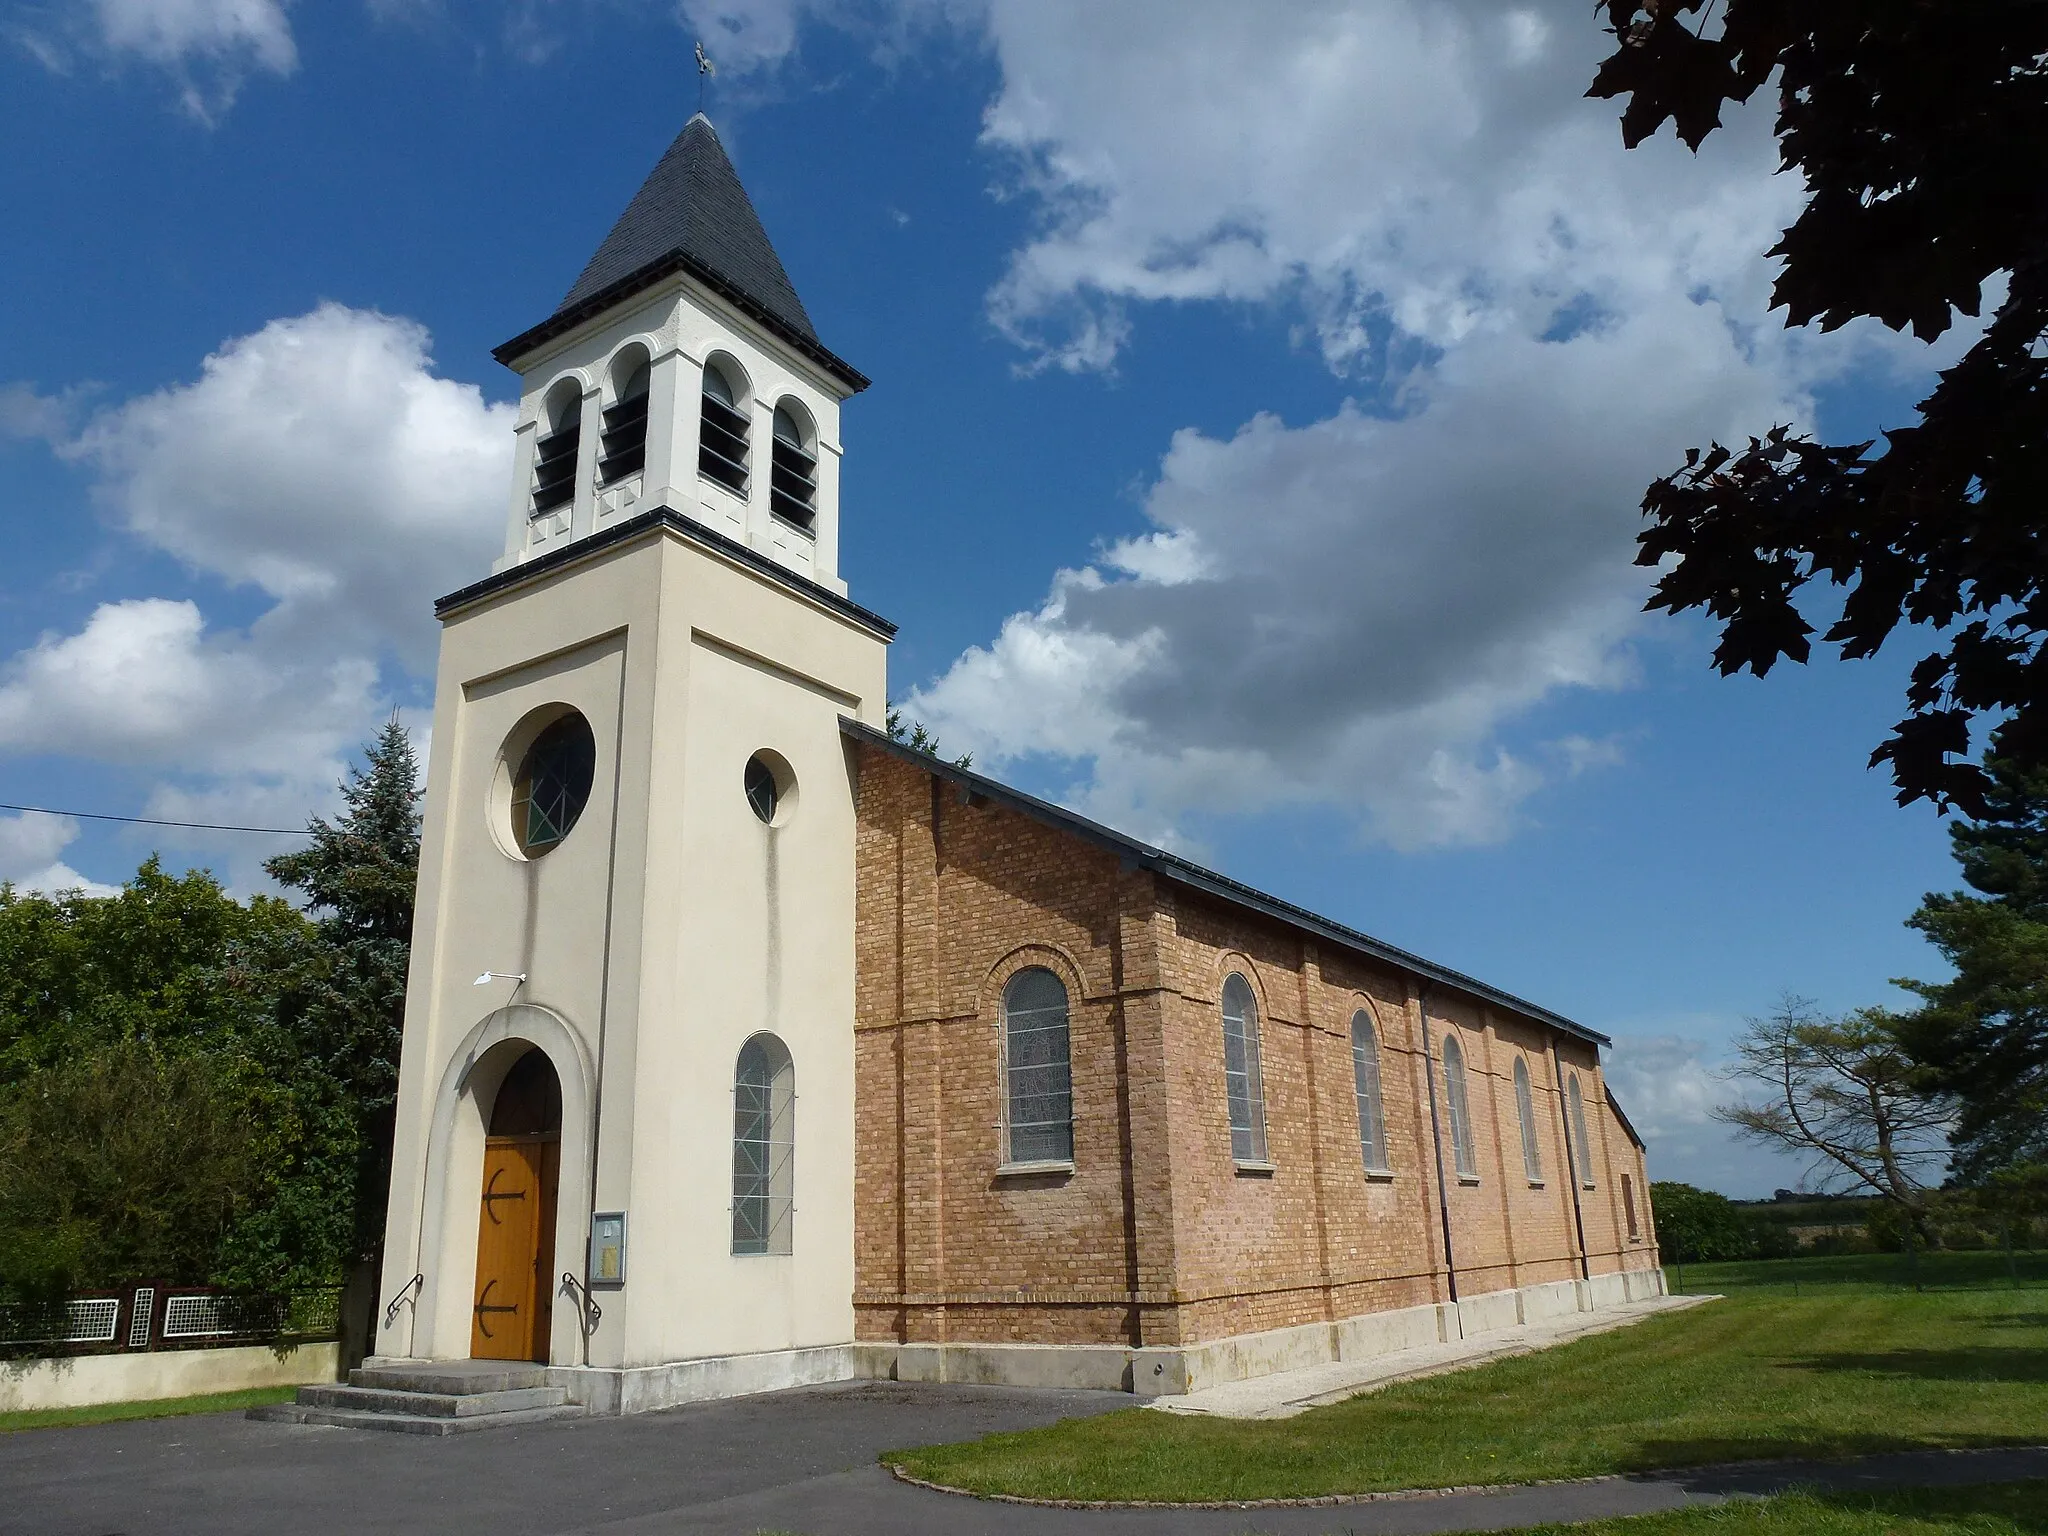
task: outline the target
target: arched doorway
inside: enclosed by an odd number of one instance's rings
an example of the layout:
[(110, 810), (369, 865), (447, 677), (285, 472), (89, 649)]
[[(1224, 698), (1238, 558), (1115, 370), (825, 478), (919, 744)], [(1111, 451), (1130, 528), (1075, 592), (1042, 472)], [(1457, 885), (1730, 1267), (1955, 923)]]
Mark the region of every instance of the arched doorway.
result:
[(506, 1072), (492, 1104), (485, 1148), (471, 1347), (472, 1357), (545, 1362), (549, 1354), (556, 1203), (562, 1116), (561, 1084), (546, 1052), (529, 1048)]

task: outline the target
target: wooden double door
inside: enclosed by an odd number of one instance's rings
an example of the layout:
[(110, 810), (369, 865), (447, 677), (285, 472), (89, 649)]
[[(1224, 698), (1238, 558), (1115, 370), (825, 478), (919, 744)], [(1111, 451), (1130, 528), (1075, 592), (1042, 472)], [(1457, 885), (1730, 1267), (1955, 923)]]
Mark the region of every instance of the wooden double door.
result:
[(548, 1360), (553, 1293), (555, 1218), (560, 1135), (489, 1135), (484, 1156), (471, 1353), (478, 1358), (544, 1362)]

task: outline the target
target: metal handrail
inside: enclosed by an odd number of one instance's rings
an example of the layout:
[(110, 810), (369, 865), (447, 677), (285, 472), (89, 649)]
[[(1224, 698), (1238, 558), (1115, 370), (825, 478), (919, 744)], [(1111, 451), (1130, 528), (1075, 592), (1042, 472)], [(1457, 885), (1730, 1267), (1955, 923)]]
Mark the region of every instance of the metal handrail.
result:
[(386, 1307), (383, 1320), (386, 1329), (392, 1326), (401, 1307), (409, 1302), (416, 1304), (418, 1293), (423, 1289), (424, 1273), (416, 1273)]
[(561, 1289), (580, 1300), (582, 1331), (586, 1342), (602, 1320), (602, 1310), (587, 1286), (572, 1273), (565, 1271), (562, 1277)]

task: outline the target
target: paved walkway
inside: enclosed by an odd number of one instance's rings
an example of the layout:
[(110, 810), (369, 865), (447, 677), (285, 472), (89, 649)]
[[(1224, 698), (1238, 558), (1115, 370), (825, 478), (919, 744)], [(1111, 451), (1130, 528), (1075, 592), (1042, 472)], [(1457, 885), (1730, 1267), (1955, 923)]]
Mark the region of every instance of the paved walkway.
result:
[(2048, 1477), (2048, 1449), (1903, 1455), (1832, 1466), (1787, 1463), (1336, 1506), (1229, 1510), (1076, 1511), (977, 1501), (910, 1487), (889, 1477), (873, 1461), (881, 1450), (1128, 1407), (1128, 1396), (876, 1383), (802, 1390), (624, 1419), (567, 1421), (442, 1439), (259, 1423), (224, 1415), (0, 1435), (0, 1531), (12, 1536), (272, 1536), (281, 1531), (501, 1536), (753, 1536), (764, 1531), (820, 1536), (1296, 1536), (1488, 1530), (1665, 1510), (1804, 1483), (1854, 1489), (1909, 1484), (1960, 1484)]
[(1579, 1313), (1466, 1338), (1350, 1361), (1342, 1361), (1223, 1384), (1180, 1396), (1153, 1400), (1149, 1406), (1162, 1411), (1239, 1418), (1284, 1418), (1399, 1382), (1448, 1373), (1639, 1323), (1651, 1317), (1721, 1299), (1711, 1295), (1684, 1295), (1653, 1298), (1593, 1313)]

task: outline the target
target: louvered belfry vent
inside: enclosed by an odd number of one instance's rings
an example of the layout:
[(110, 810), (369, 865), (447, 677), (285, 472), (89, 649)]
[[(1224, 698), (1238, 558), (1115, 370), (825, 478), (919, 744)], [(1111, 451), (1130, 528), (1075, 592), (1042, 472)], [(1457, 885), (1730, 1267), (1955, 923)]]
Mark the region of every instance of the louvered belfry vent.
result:
[(744, 499), (748, 494), (749, 476), (747, 467), (749, 419), (737, 406), (730, 385), (715, 367), (705, 368), (701, 413), (699, 471)]
[(645, 466), (649, 403), (649, 371), (643, 363), (634, 373), (620, 399), (603, 411), (600, 447), (599, 477), (603, 482), (611, 483), (642, 471)]
[(803, 447), (801, 429), (787, 410), (780, 408), (775, 412), (771, 467), (771, 512), (806, 531), (812, 529), (816, 517), (817, 457)]
[(580, 422), (572, 415), (566, 425), (537, 443), (533, 510), (536, 516), (573, 502), (580, 440)]

